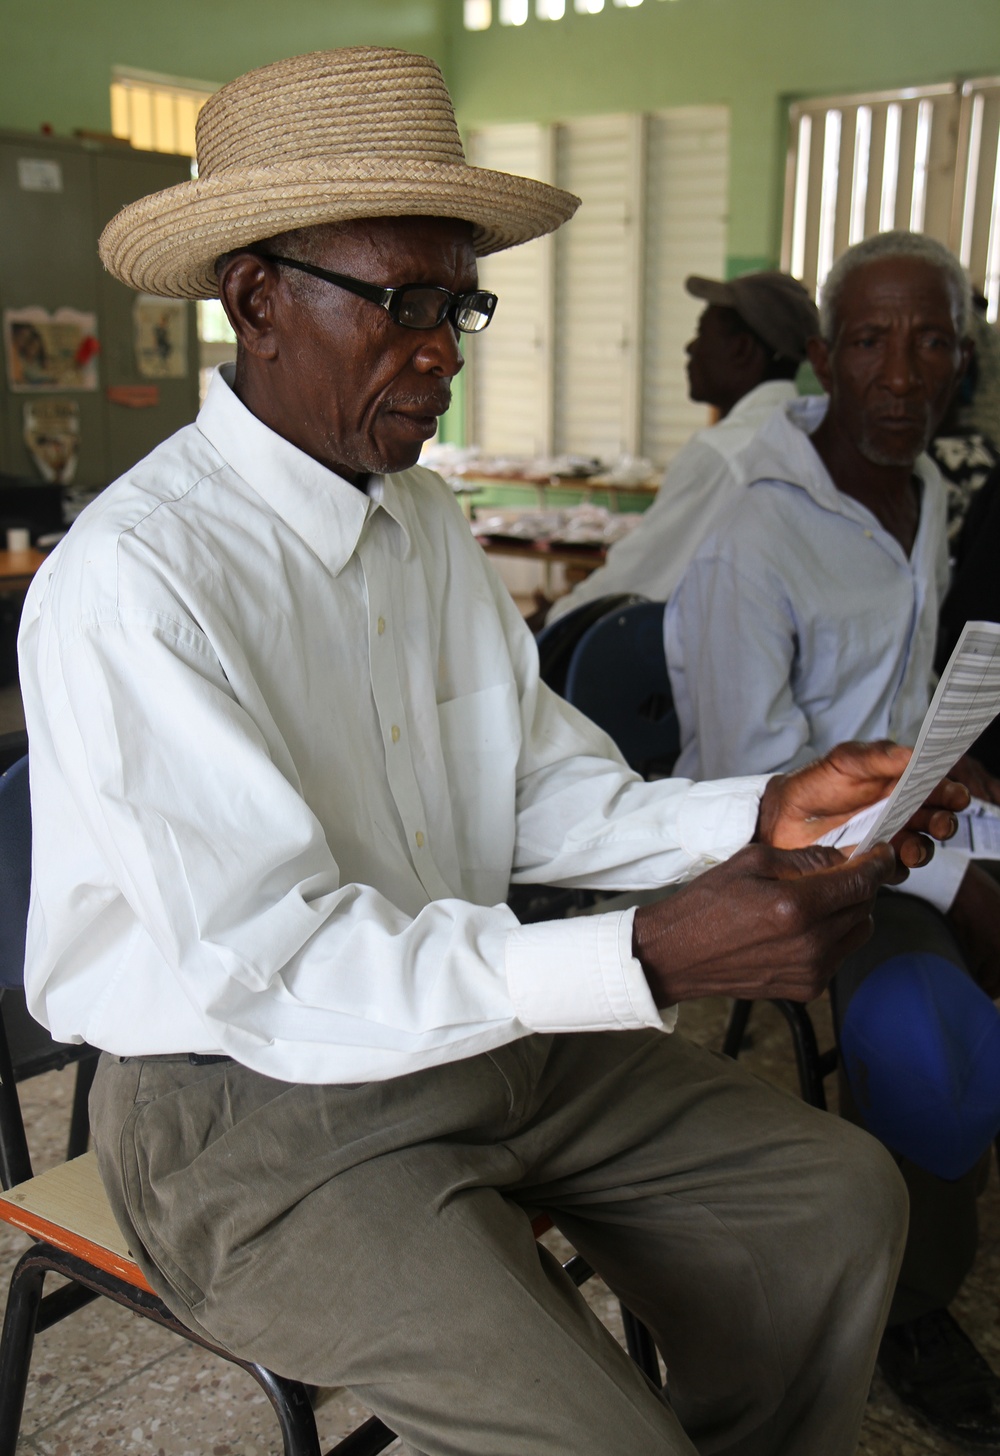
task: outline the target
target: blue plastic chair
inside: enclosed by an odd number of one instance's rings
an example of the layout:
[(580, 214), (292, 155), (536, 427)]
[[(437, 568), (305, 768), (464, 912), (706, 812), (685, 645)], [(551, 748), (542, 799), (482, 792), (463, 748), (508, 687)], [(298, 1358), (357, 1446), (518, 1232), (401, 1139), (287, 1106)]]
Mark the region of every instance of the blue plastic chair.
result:
[(608, 733), (632, 768), (647, 777), (654, 773), (668, 776), (680, 751), (679, 725), (672, 698), (663, 645), (663, 603), (639, 601), (606, 612), (583, 633), (572, 655), (566, 676), (565, 697)]
[(574, 651), (585, 632), (610, 611), (644, 601), (640, 595), (617, 593), (604, 596), (581, 604), (541, 629), (536, 638), (539, 657), (539, 673), (544, 682), (557, 693), (565, 695), (567, 673)]

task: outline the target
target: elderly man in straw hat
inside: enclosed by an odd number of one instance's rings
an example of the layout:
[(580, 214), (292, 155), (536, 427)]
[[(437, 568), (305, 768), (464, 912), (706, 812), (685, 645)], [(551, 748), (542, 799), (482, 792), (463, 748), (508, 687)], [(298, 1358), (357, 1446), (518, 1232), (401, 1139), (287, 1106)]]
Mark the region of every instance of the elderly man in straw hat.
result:
[[(442, 482), (414, 465), (462, 365), (459, 339), (488, 325), (497, 300), (477, 287), (476, 256), (549, 232), (572, 215), (578, 199), (536, 182), (466, 166), (442, 77), (423, 57), (364, 48), (282, 61), (231, 83), (208, 102), (199, 121), (199, 179), (131, 205), (107, 227), (100, 249), (109, 271), (136, 288), (173, 297), (221, 296), (240, 342), (235, 372), (216, 375), (200, 416), (103, 493), (40, 572), (24, 614), (22, 676), (30, 733), (36, 867), (26, 976), (31, 1009), (58, 1037), (104, 1048), (92, 1108), (99, 1162), (116, 1214), (149, 1281), (187, 1324), (238, 1353), (310, 1382), (350, 1386), (420, 1453), (551, 1453), (846, 1453), (853, 1449), (906, 1218), (901, 1184), (885, 1152), (865, 1134), (780, 1095), (672, 1032), (678, 1003), (697, 994), (811, 996), (866, 933), (876, 886), (903, 871), (888, 845), (849, 865), (836, 852), (802, 846), (892, 785), (908, 755), (888, 745), (846, 749), (790, 778), (645, 784), (628, 771), (608, 739), (539, 683), (534, 643)], [(531, 1236), (526, 1208), (543, 1208), (653, 1332), (669, 1368), (670, 1401), (639, 1373)], [(520, 927), (504, 903), (510, 879), (624, 888), (657, 886), (704, 872), (666, 902), (639, 911)], [(944, 784), (920, 824), (946, 834), (965, 791)], [(909, 830), (896, 853), (918, 864), (930, 846)]]

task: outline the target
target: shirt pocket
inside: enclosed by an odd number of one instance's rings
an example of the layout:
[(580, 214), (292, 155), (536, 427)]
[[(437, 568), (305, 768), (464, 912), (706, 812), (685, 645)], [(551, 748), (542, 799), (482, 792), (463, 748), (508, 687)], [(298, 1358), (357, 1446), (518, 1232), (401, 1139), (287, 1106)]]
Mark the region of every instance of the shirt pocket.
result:
[(451, 802), (452, 821), (464, 892), (473, 902), (493, 904), (506, 898), (513, 857), (516, 801), (516, 773), (521, 741), (521, 721), (515, 685), (509, 681), (438, 704), (439, 732)]

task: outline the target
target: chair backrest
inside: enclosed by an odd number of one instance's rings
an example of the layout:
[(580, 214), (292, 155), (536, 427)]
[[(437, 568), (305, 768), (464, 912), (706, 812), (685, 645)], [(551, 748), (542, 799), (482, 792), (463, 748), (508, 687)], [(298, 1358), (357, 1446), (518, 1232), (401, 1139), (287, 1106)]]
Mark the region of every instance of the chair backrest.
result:
[(642, 601), (605, 614), (582, 635), (574, 651), (567, 671), (565, 694), (568, 701), (587, 715), (611, 736), (630, 765), (641, 774), (669, 773), (680, 751), (679, 726), (672, 698), (663, 645), (664, 604)]
[(28, 767), (28, 759), (25, 755), (0, 777), (0, 987), (14, 987), (23, 984), (25, 940), (30, 888), (31, 826)]
[(614, 609), (643, 601), (642, 597), (632, 594), (611, 594), (583, 603), (543, 628), (537, 636), (540, 675), (543, 681), (557, 693), (564, 695), (568, 668), (574, 651), (583, 634), (602, 617)]
[[(30, 885), (31, 828), (27, 757), (22, 757), (0, 779), (0, 1002), (5, 992), (23, 985), (25, 941)], [(15, 1075), (4, 1020), (4, 1007), (0, 1003), (0, 1181), (5, 1189), (30, 1177), (32, 1170), (15, 1081)]]

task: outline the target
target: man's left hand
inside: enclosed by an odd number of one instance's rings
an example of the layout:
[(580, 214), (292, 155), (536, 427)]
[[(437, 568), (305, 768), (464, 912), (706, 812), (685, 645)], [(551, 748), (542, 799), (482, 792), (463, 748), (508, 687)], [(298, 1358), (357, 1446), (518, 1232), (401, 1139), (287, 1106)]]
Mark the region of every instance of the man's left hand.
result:
[(950, 771), (949, 778), (965, 786), (973, 797), (995, 804), (1000, 804), (1000, 781), (994, 776), (977, 760), (966, 753)]
[(992, 999), (1000, 995), (1000, 884), (984, 869), (973, 862), (969, 865), (957, 895), (947, 915), (947, 919), (958, 940), (971, 975)]
[[(912, 749), (886, 741), (871, 743), (843, 743), (822, 758), (790, 773), (776, 776), (766, 786), (760, 805), (756, 838), (777, 848), (795, 849), (807, 846), (826, 833), (847, 822), (854, 814), (886, 797), (891, 792), (910, 759)], [(902, 881), (908, 870), (929, 862), (934, 849), (928, 835), (943, 841), (957, 832), (956, 812), (968, 806), (969, 792), (962, 785), (945, 778), (893, 840)]]

